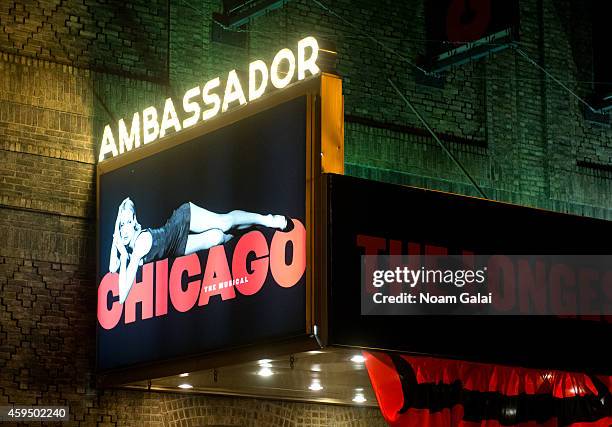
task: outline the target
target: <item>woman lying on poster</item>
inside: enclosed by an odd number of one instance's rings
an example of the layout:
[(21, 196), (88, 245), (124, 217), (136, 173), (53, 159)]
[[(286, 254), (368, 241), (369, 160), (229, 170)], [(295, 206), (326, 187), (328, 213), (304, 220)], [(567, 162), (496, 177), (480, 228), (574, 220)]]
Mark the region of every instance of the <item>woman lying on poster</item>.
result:
[(156, 260), (187, 255), (225, 243), (234, 237), (229, 231), (240, 230), (254, 226), (264, 226), (288, 232), (293, 228), (293, 220), (283, 215), (264, 215), (238, 210), (223, 214), (214, 213), (189, 202), (183, 204), (175, 210), (165, 225), (159, 228), (149, 228), (143, 229), (137, 221), (134, 202), (129, 198), (125, 198), (119, 206), (111, 248), (109, 268), (110, 272), (119, 272), (119, 300), (121, 304), (125, 301), (135, 279), (139, 266)]

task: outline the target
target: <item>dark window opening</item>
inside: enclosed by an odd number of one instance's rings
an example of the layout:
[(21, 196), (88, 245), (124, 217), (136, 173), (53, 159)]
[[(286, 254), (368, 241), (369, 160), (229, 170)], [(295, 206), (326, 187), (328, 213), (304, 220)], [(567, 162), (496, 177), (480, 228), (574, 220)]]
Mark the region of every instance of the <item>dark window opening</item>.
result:
[(594, 1), (592, 4), (592, 11), (593, 15), (592, 19), (593, 59), (593, 67), (594, 93), (596, 102), (605, 108), (608, 104), (612, 109), (612, 59), (611, 50), (609, 45), (610, 35), (610, 16), (612, 16), (612, 2), (606, 1)]

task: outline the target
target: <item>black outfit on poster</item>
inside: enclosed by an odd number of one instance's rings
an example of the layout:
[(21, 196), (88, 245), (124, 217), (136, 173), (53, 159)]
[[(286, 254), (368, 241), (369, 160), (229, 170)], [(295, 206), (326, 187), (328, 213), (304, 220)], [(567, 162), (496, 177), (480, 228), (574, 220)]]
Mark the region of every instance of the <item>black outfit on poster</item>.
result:
[(148, 263), (155, 260), (181, 256), (185, 255), (186, 244), (189, 233), (191, 216), (190, 203), (184, 203), (174, 211), (164, 226), (157, 228), (142, 230), (150, 232), (152, 239), (152, 245), (150, 250), (143, 258), (143, 263)]

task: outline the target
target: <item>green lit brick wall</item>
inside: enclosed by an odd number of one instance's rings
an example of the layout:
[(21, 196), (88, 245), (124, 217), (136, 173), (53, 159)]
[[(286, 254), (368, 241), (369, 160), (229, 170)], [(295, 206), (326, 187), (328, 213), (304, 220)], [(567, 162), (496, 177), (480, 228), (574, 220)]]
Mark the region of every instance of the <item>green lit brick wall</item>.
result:
[[(447, 141), (453, 151), (491, 198), (580, 214), (609, 218), (610, 196), (610, 174), (576, 165), (577, 159), (607, 165), (611, 160), (609, 127), (593, 124), (582, 119), (582, 103), (515, 52), (508, 50), (446, 72), (443, 90), (417, 84), (415, 68), (401, 57), (413, 62), (425, 51), (423, 1), (391, 2), (336, 1), (329, 5), (341, 19), (308, 0), (294, 0), (250, 24), (244, 49), (211, 41), (212, 13), (222, 10), (220, 1), (102, 2), (98, 1), (68, 1), (31, 4), (17, 1), (4, 2), (1, 11), (3, 30), (0, 47), (3, 52), (73, 66), (89, 71), (88, 81), (92, 127), (91, 133), (97, 141), (103, 124), (153, 104), (159, 105), (165, 97), (181, 95), (184, 90), (234, 68), (245, 69), (249, 61), (258, 58), (270, 59), (274, 52), (309, 33), (334, 42), (339, 53), (338, 71), (343, 76), (347, 115), (410, 128), (423, 128), (386, 81), (390, 76), (427, 119), (437, 133), (485, 143), (485, 148), (476, 150)], [(347, 121), (346, 132), (347, 172), (356, 175), (471, 194), (476, 193), (431, 138), (408, 132), (395, 132)], [(584, 98), (591, 92), (588, 84), (591, 59), (582, 47), (589, 44), (588, 12), (570, 1), (521, 0), (521, 49)], [(390, 50), (384, 50), (368, 36), (384, 43)]]
[[(386, 78), (392, 78), (484, 190), (489, 198), (582, 215), (612, 219), (612, 176), (609, 172), (576, 166), (577, 159), (607, 166), (611, 163), (612, 132), (609, 126), (588, 122), (583, 117), (583, 104), (567, 91), (513, 50), (501, 51), (481, 60), (456, 67), (444, 75), (444, 87), (440, 89), (418, 84), (414, 67), (401, 58), (412, 61), (425, 52), (424, 13), (422, 1), (390, 2), (348, 1), (325, 2), (342, 19), (327, 13), (312, 1), (291, 1), (283, 8), (255, 21), (250, 28), (248, 58), (265, 55), (310, 33), (334, 42), (339, 53), (338, 71), (344, 78), (345, 109), (347, 116), (370, 119), (381, 123), (423, 129), (422, 125), (390, 87)], [(392, 131), (352, 122), (346, 117), (346, 173), (378, 180), (421, 186), (472, 195), (477, 194), (462, 174), (431, 138), (411, 131)], [(591, 63), (589, 46), (591, 36), (586, 5), (568, 1), (520, 1), (520, 48), (584, 99), (591, 93)], [(367, 36), (374, 37), (393, 52), (385, 51)], [(455, 143), (455, 136), (466, 143)]]
[[(274, 53), (308, 34), (334, 42), (338, 51), (338, 70), (344, 79), (346, 123), (346, 171), (351, 175), (472, 195), (476, 193), (385, 80), (391, 77), (491, 198), (577, 214), (612, 219), (612, 172), (575, 165), (578, 160), (606, 166), (612, 164), (612, 129), (583, 120), (582, 103), (515, 52), (506, 50), (446, 72), (442, 89), (418, 84), (414, 68), (399, 56), (412, 61), (425, 51), (423, 0), (404, 1), (324, 0), (342, 19), (329, 14), (311, 0), (294, 0), (249, 24), (245, 47), (236, 47), (211, 41), (212, 13), (221, 11), (221, 1), (195, 0), (40, 0), (36, 2), (8, 0), (0, 2), (0, 283), (0, 404), (68, 403), (75, 411), (70, 425), (165, 425), (237, 423), (251, 425), (381, 425), (379, 411), (231, 398), (189, 397), (96, 389), (94, 383), (95, 273), (95, 165), (102, 126), (154, 104), (161, 107), (166, 97), (180, 98), (183, 91), (235, 68), (244, 70), (252, 59), (270, 60)], [(521, 0), (521, 49), (584, 98), (591, 92), (590, 19), (581, 1)], [(385, 51), (368, 37), (382, 41), (392, 52)]]

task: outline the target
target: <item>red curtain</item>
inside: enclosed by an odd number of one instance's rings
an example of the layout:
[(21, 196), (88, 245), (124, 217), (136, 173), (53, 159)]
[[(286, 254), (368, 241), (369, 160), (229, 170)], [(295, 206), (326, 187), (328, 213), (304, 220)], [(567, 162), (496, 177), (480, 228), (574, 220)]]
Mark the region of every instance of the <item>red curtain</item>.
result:
[(499, 427), (503, 426), (540, 427), (612, 427), (612, 376), (593, 376), (585, 374), (511, 367), (380, 352), (364, 352), (368, 373), (383, 415), (390, 426), (399, 427)]

